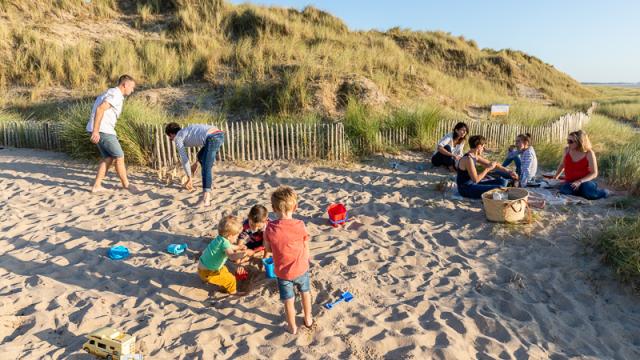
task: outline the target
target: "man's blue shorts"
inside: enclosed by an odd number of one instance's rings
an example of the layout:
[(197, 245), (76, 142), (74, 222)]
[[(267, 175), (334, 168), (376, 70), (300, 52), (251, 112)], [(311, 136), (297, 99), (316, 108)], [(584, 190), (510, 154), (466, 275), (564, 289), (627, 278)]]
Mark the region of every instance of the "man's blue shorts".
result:
[(100, 132), (100, 139), (97, 145), (100, 152), (102, 158), (109, 158), (107, 157), (116, 158), (120, 158), (124, 157), (124, 153), (118, 140), (116, 136), (112, 134), (108, 134)]

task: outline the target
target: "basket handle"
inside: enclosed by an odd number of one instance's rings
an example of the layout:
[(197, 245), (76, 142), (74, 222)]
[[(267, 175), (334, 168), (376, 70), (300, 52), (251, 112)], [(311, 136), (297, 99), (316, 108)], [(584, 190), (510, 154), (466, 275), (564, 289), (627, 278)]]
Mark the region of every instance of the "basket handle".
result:
[[(513, 202), (510, 206), (513, 211), (516, 212), (520, 212), (522, 209), (522, 200), (514, 202)], [(515, 205), (517, 204), (521, 205), (520, 206), (518, 210), (516, 210)]]

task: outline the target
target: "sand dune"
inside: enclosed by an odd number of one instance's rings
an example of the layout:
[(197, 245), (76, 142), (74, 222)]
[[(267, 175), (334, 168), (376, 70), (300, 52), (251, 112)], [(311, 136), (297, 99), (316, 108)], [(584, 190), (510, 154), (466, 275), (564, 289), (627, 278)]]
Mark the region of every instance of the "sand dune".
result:
[[(96, 165), (73, 161), (60, 154), (28, 150), (3, 149), (0, 155), (0, 351), (5, 359), (92, 359), (80, 349), (86, 333), (108, 324), (136, 335), (141, 352), (149, 359), (245, 358), (390, 359), (414, 358), (485, 359), (640, 358), (640, 302), (578, 238), (579, 231), (590, 230), (599, 219), (616, 213), (599, 203), (571, 208), (553, 208), (537, 213), (535, 224), (523, 226), (494, 225), (486, 222), (479, 201), (451, 201), (433, 189), (445, 174), (415, 172), (418, 156), (402, 155), (399, 169), (391, 170), (385, 158), (339, 169), (325, 164), (290, 164), (282, 162), (217, 167), (215, 181), (215, 205), (210, 209), (192, 209), (199, 195), (164, 186), (150, 173), (138, 169), (131, 178), (146, 190), (135, 196), (122, 191), (97, 196), (87, 193)], [(237, 211), (243, 214), (256, 202), (267, 205), (270, 191), (281, 184), (291, 185), (300, 193), (299, 218), (304, 220), (312, 237), (312, 291), (318, 327), (295, 336), (285, 333), (283, 312), (275, 284), (257, 270), (242, 287), (253, 289), (246, 298), (228, 298), (201, 283), (195, 272), (198, 251), (205, 246), (215, 224), (223, 213)], [(341, 230), (328, 226), (325, 211), (328, 203), (345, 202), (354, 220)], [(134, 254), (127, 261), (111, 261), (104, 254), (114, 244), (126, 245)], [(356, 299), (326, 312), (321, 304), (337, 297), (342, 290), (351, 290)], [(163, 251), (168, 244), (186, 242), (191, 247), (187, 256), (171, 256)], [(107, 185), (115, 186), (113, 174)]]

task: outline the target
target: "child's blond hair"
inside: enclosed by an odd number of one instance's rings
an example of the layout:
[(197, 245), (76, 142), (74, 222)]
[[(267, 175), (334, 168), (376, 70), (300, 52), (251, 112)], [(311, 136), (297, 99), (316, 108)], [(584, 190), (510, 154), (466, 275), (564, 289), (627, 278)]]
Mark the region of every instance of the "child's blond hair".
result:
[(222, 218), (218, 224), (218, 227), (217, 227), (219, 235), (228, 239), (230, 237), (240, 234), (242, 230), (242, 223), (239, 217), (231, 215), (227, 215)]
[(274, 211), (284, 213), (293, 211), (297, 203), (297, 194), (291, 187), (287, 186), (280, 186), (272, 193), (271, 198), (271, 203)]

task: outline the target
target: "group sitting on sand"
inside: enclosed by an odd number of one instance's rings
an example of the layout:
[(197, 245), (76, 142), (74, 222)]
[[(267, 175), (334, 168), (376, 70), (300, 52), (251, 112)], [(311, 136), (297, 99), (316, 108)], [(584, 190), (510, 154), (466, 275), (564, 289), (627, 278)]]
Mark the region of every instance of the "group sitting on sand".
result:
[[(483, 155), (487, 140), (481, 135), (471, 136), (468, 141), (470, 150), (464, 154), (464, 145), (469, 129), (465, 123), (461, 122), (456, 124), (453, 131), (445, 136), (437, 143), (436, 151), (431, 158), (433, 166), (443, 166), (456, 173), (456, 182), (459, 194), (464, 197), (469, 198), (480, 199), (483, 193), (498, 188), (510, 186), (524, 187), (537, 185), (535, 179), (538, 169), (538, 163), (536, 153), (532, 145), (532, 138), (530, 134), (521, 134), (516, 137), (515, 144), (510, 147), (502, 164), (486, 159)], [(579, 196), (592, 200), (604, 198), (611, 194), (608, 190), (599, 188), (595, 180), (598, 175), (596, 156), (592, 148), (586, 132), (580, 130), (569, 133), (567, 140), (567, 146), (553, 179), (564, 179), (559, 191), (561, 194)], [(516, 170), (512, 170), (507, 167), (513, 163)], [(484, 167), (480, 172), (477, 168), (478, 164)]]

